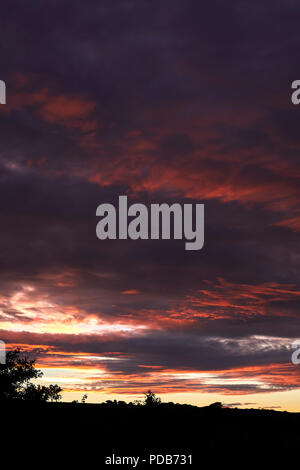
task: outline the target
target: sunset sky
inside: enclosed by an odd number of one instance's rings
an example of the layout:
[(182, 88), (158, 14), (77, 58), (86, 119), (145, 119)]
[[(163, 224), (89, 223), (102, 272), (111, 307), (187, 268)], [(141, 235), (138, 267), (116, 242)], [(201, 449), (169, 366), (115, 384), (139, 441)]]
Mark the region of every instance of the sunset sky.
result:
[[(88, 402), (99, 402), (107, 399), (136, 400), (149, 388), (166, 400), (204, 405), (218, 400), (232, 406), (263, 407), (300, 411), (300, 367), (291, 363), (291, 343), (300, 337), (300, 156), (300, 108), (291, 103), (291, 82), (300, 78), (299, 1), (225, 1), (68, 0), (45, 2), (12, 0), (1, 5), (0, 78), (7, 83), (7, 105), (0, 105), (0, 337), (10, 349), (19, 346), (33, 356), (44, 373), (43, 383), (57, 383), (64, 389), (63, 400), (70, 401), (88, 393)], [(205, 245), (201, 251), (185, 251), (183, 240), (99, 240), (96, 236), (96, 207), (103, 202), (117, 204), (119, 195), (127, 195), (130, 203), (205, 203)]]

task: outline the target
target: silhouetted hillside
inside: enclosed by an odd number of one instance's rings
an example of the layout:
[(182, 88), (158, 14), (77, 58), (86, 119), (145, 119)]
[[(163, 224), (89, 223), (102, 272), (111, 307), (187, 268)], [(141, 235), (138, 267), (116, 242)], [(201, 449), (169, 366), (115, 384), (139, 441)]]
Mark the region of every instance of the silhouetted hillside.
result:
[[(98, 404), (64, 403), (44, 403), (8, 402), (0, 404), (1, 416), (7, 416), (2, 422), (6, 445), (12, 446), (14, 462), (21, 461), (27, 454), (30, 461), (30, 449), (38, 449), (42, 456), (32, 460), (33, 466), (42, 463), (44, 458), (51, 466), (64, 461), (69, 465), (84, 463), (84, 467), (109, 468), (113, 465), (104, 465), (104, 458), (114, 454), (118, 456), (140, 456), (140, 462), (136, 468), (161, 468), (165, 465), (151, 465), (141, 461), (151, 454), (192, 454), (192, 468), (200, 468), (206, 458), (211, 464), (242, 459), (241, 468), (244, 462), (257, 459), (262, 463), (262, 458), (269, 462), (283, 458), (288, 458), (298, 453), (300, 434), (300, 413), (291, 413), (265, 410), (221, 408), (217, 406), (199, 407), (169, 403), (156, 406), (139, 406), (122, 402)], [(118, 465), (118, 468), (134, 468), (127, 465)], [(180, 465), (180, 468), (191, 467), (191, 465)], [(176, 467), (170, 464), (168, 468)]]

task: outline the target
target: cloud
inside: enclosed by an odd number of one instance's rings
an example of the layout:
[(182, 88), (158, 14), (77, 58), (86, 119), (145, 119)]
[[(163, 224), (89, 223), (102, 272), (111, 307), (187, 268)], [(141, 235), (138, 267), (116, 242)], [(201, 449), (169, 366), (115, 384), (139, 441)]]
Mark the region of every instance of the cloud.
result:
[[(292, 2), (270, 6), (267, 1), (226, 4), (218, 0), (208, 3), (171, 1), (155, 6), (150, 2), (64, 1), (49, 4), (47, 9), (35, 1), (15, 2), (2, 6), (4, 49), (1, 56), (2, 72), (7, 85), (7, 106), (0, 109), (1, 154), (0, 159), (1, 262), (0, 279), (1, 336), (12, 346), (20, 343), (37, 354), (45, 369), (59, 371), (60, 382), (67, 373), (65, 387), (87, 387), (121, 393), (137, 393), (154, 386), (163, 391), (203, 391), (228, 394), (261, 393), (297, 388), (298, 369), (290, 364), (289, 343), (300, 328), (299, 311), (299, 112), (290, 102), (290, 82), (295, 79), (300, 42), (297, 21), (299, 6)], [(127, 194), (131, 202), (205, 203), (205, 246), (197, 255), (185, 252), (180, 241), (100, 241), (95, 237), (96, 207), (103, 202), (115, 203), (119, 194)]]

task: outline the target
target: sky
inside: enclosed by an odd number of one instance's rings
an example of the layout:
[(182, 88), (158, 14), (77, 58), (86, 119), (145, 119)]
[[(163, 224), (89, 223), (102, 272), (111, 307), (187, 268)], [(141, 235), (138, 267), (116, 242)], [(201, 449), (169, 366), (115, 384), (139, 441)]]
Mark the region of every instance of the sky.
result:
[[(43, 383), (57, 383), (64, 388), (63, 399), (69, 401), (88, 393), (88, 403), (111, 399), (134, 400), (150, 389), (167, 401), (204, 405), (218, 400), (231, 406), (275, 408), (300, 412), (300, 367), (291, 363), (292, 342), (300, 337), (300, 258), (299, 247), (300, 221), (300, 108), (291, 103), (291, 82), (299, 78), (299, 1), (257, 1), (102, 0), (36, 2), (32, 0), (12, 0), (1, 5), (0, 77), (7, 85), (7, 103), (0, 106), (0, 337), (10, 350), (20, 345), (44, 372)], [(205, 244), (201, 251), (186, 251), (182, 240), (99, 240), (96, 236), (96, 207), (102, 203), (117, 204), (119, 195), (127, 195), (129, 203), (205, 203)]]

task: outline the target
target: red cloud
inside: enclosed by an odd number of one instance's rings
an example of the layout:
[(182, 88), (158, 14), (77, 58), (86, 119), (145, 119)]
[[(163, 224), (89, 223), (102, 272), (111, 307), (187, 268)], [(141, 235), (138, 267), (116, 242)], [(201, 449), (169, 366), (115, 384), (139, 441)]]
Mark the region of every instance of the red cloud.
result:
[(11, 91), (9, 101), (6, 106), (0, 108), (5, 112), (11, 113), (23, 108), (29, 108), (48, 123), (61, 125), (69, 129), (77, 129), (84, 133), (88, 133), (95, 130), (99, 126), (99, 121), (94, 114), (96, 103), (85, 96), (81, 94), (60, 93), (48, 86), (41, 87), (34, 89), (34, 83), (29, 77), (21, 76), (17, 76), (13, 81), (14, 87)]

